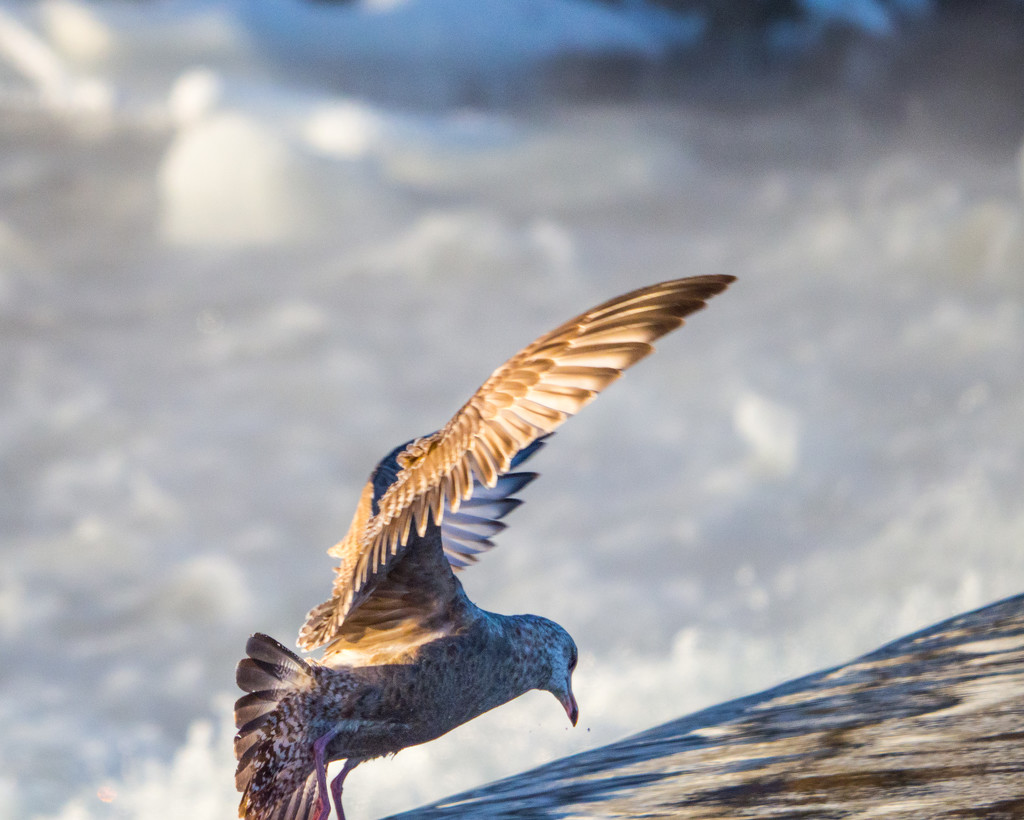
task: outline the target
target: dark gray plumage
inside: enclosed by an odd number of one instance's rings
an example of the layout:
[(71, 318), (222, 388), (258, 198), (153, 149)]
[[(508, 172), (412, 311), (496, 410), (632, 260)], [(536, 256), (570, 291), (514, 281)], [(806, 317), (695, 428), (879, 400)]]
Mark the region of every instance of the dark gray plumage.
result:
[(552, 692), (575, 726), (579, 712), (570, 684), (578, 653), (572, 638), (554, 622), (534, 615), (506, 616), (480, 610), (467, 597), (452, 571), (471, 564), (505, 525), (501, 520), (521, 502), (512, 496), (536, 476), (514, 470), (540, 447), (553, 430), (653, 348), (651, 342), (682, 324), (683, 318), (728, 286), (733, 277), (711, 276), (670, 281), (634, 291), (604, 303), (544, 335), (498, 369), (442, 430), (397, 448), (379, 464), (365, 487), (348, 535), (330, 551), (340, 559), (332, 598), (310, 612), (298, 642), (306, 649), (326, 646), (322, 662), (302, 659), (265, 635), (254, 634), (238, 667), (237, 683), (247, 694), (236, 702), (236, 786), (242, 793), (239, 815), (249, 820), (325, 820), (329, 814), (326, 773), (329, 761), (346, 760), (330, 788), (341, 819), (341, 790), (346, 774), (362, 761), (435, 739), (461, 724), (534, 688)]

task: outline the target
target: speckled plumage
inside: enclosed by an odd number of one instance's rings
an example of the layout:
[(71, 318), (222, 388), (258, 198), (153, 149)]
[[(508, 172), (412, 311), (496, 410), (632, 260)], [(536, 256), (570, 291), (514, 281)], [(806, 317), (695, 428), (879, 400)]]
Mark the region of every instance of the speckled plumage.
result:
[(711, 276), (677, 280), (644, 288), (606, 302), (544, 335), (498, 369), (442, 430), (397, 448), (379, 464), (363, 492), (348, 535), (330, 551), (340, 559), (332, 598), (310, 612), (298, 642), (307, 649), (325, 646), (323, 661), (304, 660), (263, 634), (251, 637), (236, 678), (246, 695), (236, 702), (236, 786), (242, 794), (239, 816), (251, 820), (326, 820), (329, 814), (325, 769), (330, 761), (346, 760), (330, 788), (340, 817), (343, 779), (357, 763), (435, 739), (461, 724), (534, 688), (551, 691), (575, 725), (578, 711), (570, 683), (578, 652), (563, 628), (537, 615), (505, 616), (480, 610), (468, 599), (453, 572), (476, 560), (476, 554), (494, 546), (490, 538), (506, 526), (500, 521), (521, 502), (513, 496), (536, 475), (514, 470), (538, 449), (553, 430), (635, 362), (652, 352), (651, 342), (671, 330), (731, 282), (733, 277)]

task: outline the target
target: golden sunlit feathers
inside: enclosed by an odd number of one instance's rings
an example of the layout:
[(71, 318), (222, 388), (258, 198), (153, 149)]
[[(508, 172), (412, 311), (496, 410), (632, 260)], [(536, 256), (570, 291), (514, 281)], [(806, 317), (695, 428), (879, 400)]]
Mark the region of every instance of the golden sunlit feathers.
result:
[[(377, 512), (371, 516), (372, 485), (364, 493), (349, 532), (330, 552), (340, 558), (332, 600), (312, 610), (298, 640), (308, 650), (329, 642), (350, 613), (372, 594), (377, 583), (401, 557), (413, 530), (423, 537), (431, 520), (440, 525), (447, 510), (454, 513), (473, 496), (475, 486), (493, 488), (521, 450), (548, 434), (581, 409), (629, 367), (653, 351), (652, 342), (681, 325), (685, 316), (703, 307), (707, 299), (726, 289), (733, 276), (706, 276), (670, 281), (646, 287), (605, 302), (542, 336), (499, 368), (440, 431), (412, 442), (397, 456), (398, 474), (377, 502)], [(476, 559), (467, 545), (457, 553), (445, 553), (450, 564), (457, 568)]]

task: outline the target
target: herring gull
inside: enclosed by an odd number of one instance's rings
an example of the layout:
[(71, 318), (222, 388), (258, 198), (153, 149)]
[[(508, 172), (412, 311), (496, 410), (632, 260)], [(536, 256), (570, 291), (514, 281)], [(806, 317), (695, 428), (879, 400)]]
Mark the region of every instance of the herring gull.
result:
[(680, 279), (648, 286), (607, 301), (543, 335), (499, 368), (442, 429), (396, 448), (377, 466), (363, 490), (348, 534), (328, 552), (339, 559), (331, 599), (310, 611), (297, 641), (304, 651), (323, 647), (322, 660), (303, 659), (265, 634), (252, 635), (237, 670), (237, 684), (246, 694), (235, 703), (236, 786), (242, 794), (238, 815), (247, 820), (327, 820), (330, 812), (326, 775), (329, 762), (345, 760), (329, 788), (340, 820), (345, 820), (341, 803), (343, 779), (358, 763), (435, 739), (462, 724), (535, 688), (553, 693), (575, 726), (579, 712), (571, 684), (578, 648), (561, 626), (537, 615), (506, 616), (481, 610), (470, 601), (453, 572), (472, 564), (506, 525), (501, 520), (522, 502), (514, 496), (537, 475), (517, 470), (555, 429), (653, 348), (651, 343), (682, 324), (684, 318), (727, 287), (734, 277), (714, 275)]

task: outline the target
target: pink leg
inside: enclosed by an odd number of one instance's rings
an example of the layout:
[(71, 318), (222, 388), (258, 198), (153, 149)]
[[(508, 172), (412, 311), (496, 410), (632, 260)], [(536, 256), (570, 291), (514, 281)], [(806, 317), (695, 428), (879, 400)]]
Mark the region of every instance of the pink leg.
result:
[(317, 811), (316, 820), (328, 820), (330, 812), (330, 805), (327, 794), (325, 751), (327, 746), (337, 733), (337, 729), (331, 731), (314, 741), (313, 746), (315, 769), (318, 784), (317, 801)]
[(331, 791), (337, 814), (338, 820), (345, 820), (344, 812), (342, 806), (342, 794), (343, 782), (348, 773), (358, 765), (362, 761), (358, 759), (347, 759), (341, 771), (333, 780), (331, 786)]

